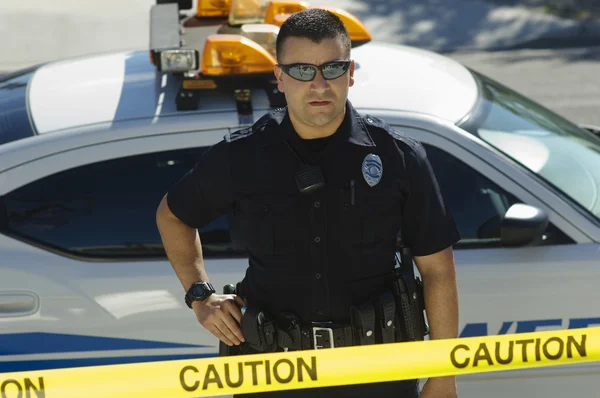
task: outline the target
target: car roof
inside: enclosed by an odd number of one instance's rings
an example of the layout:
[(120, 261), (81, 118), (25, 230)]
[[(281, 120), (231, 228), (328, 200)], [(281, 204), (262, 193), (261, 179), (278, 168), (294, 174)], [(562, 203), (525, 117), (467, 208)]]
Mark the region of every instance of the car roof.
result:
[[(175, 98), (178, 86), (174, 76), (156, 71), (147, 51), (110, 53), (83, 57), (48, 63), (37, 70), (31, 80), (29, 90), (29, 108), (37, 133), (44, 134), (80, 126), (144, 118), (154, 118), (181, 113), (176, 109)], [(470, 72), (462, 65), (442, 55), (412, 47), (382, 43), (370, 42), (352, 49), (352, 58), (356, 61), (355, 84), (350, 90), (349, 99), (356, 108), (406, 111), (432, 115), (454, 123), (465, 117), (474, 106), (478, 95), (476, 82)], [(205, 91), (200, 98), (198, 113), (210, 113), (215, 111), (236, 110), (236, 105), (232, 97), (218, 92)]]

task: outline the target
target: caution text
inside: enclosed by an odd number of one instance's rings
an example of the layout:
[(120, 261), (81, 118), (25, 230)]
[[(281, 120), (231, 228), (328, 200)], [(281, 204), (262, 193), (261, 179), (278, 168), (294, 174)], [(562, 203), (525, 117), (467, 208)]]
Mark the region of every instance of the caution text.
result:
[(45, 398), (45, 390), (43, 377), (39, 377), (37, 380), (29, 378), (19, 379), (0, 379), (0, 398)]
[(183, 367), (180, 372), (180, 379), (181, 387), (187, 391), (206, 390), (210, 388), (216, 388), (220, 389), (228, 387), (233, 388), (250, 385), (255, 386), (259, 385), (286, 384), (292, 382), (317, 381), (317, 359), (312, 355), (308, 361), (303, 358), (298, 358), (294, 361), (289, 359), (244, 361), (229, 363), (219, 366), (210, 363), (204, 370), (191, 365)]
[(470, 367), (501, 365), (507, 365), (515, 363), (540, 362), (556, 361), (562, 358), (583, 358), (587, 357), (586, 348), (587, 335), (583, 334), (578, 340), (575, 336), (522, 339), (516, 339), (508, 341), (498, 341), (494, 343), (481, 343), (475, 348), (462, 343), (457, 345), (451, 350), (450, 358), (453, 365), (459, 369)]

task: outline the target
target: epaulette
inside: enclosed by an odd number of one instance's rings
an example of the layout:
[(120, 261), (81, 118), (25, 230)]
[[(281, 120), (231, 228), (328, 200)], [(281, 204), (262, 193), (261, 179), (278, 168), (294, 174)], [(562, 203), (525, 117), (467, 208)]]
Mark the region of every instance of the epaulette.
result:
[(224, 138), (226, 142), (231, 142), (248, 137), (252, 135), (257, 132), (264, 130), (264, 128), (274, 117), (274, 113), (282, 111), (278, 108), (276, 111), (268, 113), (264, 115), (250, 127), (245, 128), (226, 134)]
[(413, 139), (404, 133), (403, 133), (392, 127), (386, 122), (376, 117), (367, 114), (363, 117), (363, 121), (368, 125), (381, 129), (385, 131), (395, 139), (405, 141), (409, 140), (413, 142)]

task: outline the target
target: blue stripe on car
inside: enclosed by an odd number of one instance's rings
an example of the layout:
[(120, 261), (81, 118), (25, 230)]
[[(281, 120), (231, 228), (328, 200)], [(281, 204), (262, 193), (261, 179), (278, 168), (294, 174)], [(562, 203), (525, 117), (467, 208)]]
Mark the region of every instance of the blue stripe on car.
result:
[(173, 348), (187, 348), (210, 347), (210, 346), (133, 339), (64, 334), (46, 333), (18, 333), (16, 334), (0, 334), (0, 356), (36, 354), (64, 353), (98, 351), (121, 350), (148, 349)]
[(122, 364), (161, 361), (215, 357), (216, 353), (210, 354), (192, 354), (153, 356), (117, 357), (88, 358), (66, 359), (37, 360), (25, 361), (8, 361), (4, 362), (0, 361), (0, 373), (53, 369), (92, 366)]

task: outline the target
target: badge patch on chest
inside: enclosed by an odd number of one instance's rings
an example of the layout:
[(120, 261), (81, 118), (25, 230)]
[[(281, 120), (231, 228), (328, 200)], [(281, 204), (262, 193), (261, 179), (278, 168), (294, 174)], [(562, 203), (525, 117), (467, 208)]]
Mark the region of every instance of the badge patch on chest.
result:
[(382, 177), (383, 172), (383, 168), (381, 159), (378, 155), (372, 154), (368, 154), (364, 159), (362, 165), (362, 173), (364, 178), (368, 185), (372, 187), (378, 184)]

